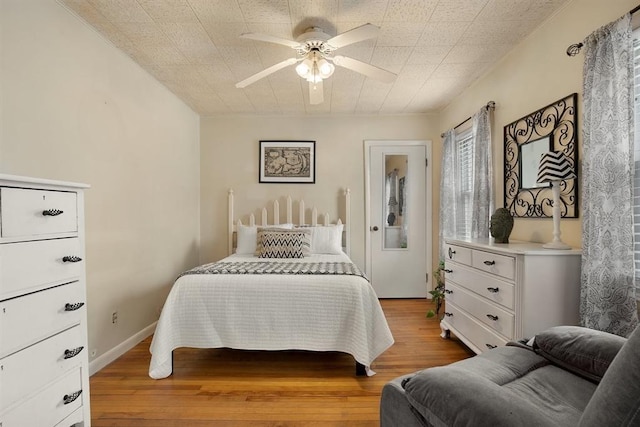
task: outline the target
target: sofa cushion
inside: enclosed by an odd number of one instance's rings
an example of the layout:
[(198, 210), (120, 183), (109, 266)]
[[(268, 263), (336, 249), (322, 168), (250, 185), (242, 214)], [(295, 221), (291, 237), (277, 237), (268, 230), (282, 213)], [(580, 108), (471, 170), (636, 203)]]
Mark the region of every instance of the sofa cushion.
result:
[(404, 385), (407, 399), (432, 426), (536, 426), (576, 425), (596, 386), (592, 383), (550, 364), (546, 359), (525, 348), (507, 346), (497, 348), (474, 357), (444, 367), (432, 368), (419, 372)]
[(593, 396), (583, 413), (578, 426), (582, 427), (616, 426), (620, 427), (640, 425), (640, 356), (640, 328), (637, 327), (630, 336), (625, 345), (619, 352), (604, 375)]
[(611, 334), (582, 327), (572, 326), (556, 326), (536, 335), (534, 340), (533, 347), (536, 352), (555, 364), (574, 373), (597, 383), (599, 382), (620, 349), (625, 343), (627, 339)]

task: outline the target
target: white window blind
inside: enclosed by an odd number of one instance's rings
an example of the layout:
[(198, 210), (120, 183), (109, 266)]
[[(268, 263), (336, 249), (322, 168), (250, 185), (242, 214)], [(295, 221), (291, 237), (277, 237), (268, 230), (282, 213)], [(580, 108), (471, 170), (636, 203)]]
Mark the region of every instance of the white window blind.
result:
[(633, 34), (634, 72), (634, 79), (633, 83), (634, 89), (634, 186), (633, 201), (634, 223), (634, 251), (635, 273), (636, 295), (640, 300), (640, 29), (636, 29)]
[(471, 211), (473, 184), (472, 178), (473, 176), (473, 168), (474, 148), (472, 142), (472, 133), (470, 129), (456, 135), (456, 163), (458, 167), (457, 175), (457, 190), (456, 194), (459, 199), (456, 222), (456, 229), (463, 238), (471, 238)]

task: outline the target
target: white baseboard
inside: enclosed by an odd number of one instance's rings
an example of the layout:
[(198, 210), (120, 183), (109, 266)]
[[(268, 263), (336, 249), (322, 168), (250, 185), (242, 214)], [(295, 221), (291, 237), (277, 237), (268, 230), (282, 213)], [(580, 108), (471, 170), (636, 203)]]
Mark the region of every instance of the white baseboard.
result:
[(93, 375), (137, 345), (139, 343), (154, 333), (156, 327), (157, 321), (156, 321), (110, 350), (101, 355), (89, 363), (89, 376)]

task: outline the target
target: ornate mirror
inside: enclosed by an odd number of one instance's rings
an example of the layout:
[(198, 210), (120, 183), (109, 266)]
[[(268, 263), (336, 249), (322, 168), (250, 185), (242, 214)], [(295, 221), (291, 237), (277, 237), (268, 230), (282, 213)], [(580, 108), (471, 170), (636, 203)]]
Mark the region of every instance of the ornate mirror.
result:
[[(569, 159), (576, 171), (577, 159), (577, 131), (576, 127), (577, 103), (577, 94), (574, 93), (504, 127), (504, 152), (505, 170), (504, 205), (514, 217), (536, 217), (541, 218), (552, 217), (552, 204), (553, 198), (548, 184), (541, 184), (536, 182), (539, 161), (542, 153), (549, 151), (562, 151)], [(578, 218), (578, 199), (577, 178), (567, 181), (562, 181), (560, 187), (561, 217)]]

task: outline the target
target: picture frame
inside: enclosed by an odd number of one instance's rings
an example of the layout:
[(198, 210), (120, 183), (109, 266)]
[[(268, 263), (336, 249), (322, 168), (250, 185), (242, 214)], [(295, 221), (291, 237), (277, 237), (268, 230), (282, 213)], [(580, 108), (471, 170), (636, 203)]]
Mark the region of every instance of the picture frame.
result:
[[(540, 154), (549, 151), (560, 151), (564, 153), (577, 173), (578, 167), (577, 128), (577, 94), (573, 93), (509, 124), (504, 127), (504, 206), (513, 217), (526, 218), (553, 218), (553, 198), (549, 184), (540, 184), (536, 182)], [(579, 218), (578, 187), (578, 178), (560, 182), (560, 209), (562, 218)]]
[(259, 183), (280, 183), (315, 184), (315, 141), (303, 140), (259, 140)]

